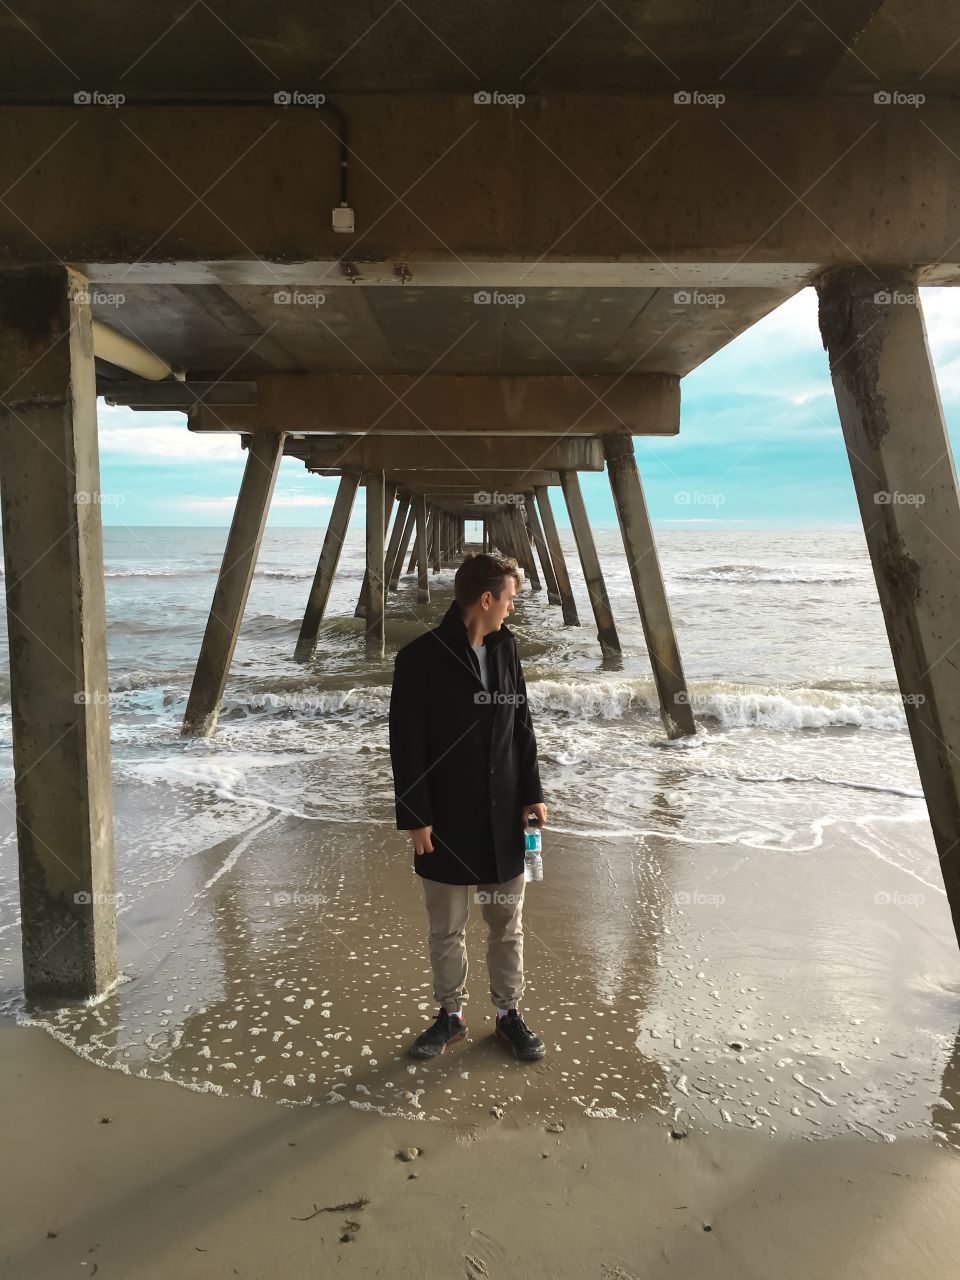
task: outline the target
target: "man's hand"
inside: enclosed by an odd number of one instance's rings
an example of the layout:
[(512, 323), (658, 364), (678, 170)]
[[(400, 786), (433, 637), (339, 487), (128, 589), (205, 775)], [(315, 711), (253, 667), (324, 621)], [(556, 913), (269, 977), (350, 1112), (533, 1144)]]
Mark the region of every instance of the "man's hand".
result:
[(411, 830), (410, 834), (413, 839), (415, 854), (420, 855), (425, 852), (429, 853), (434, 851), (431, 838), (432, 828), (432, 824), (424, 827)]
[(534, 815), (538, 818), (540, 828), (544, 828), (547, 823), (547, 807), (543, 802), (524, 806), (522, 812), (522, 825), (526, 831), (529, 816)]

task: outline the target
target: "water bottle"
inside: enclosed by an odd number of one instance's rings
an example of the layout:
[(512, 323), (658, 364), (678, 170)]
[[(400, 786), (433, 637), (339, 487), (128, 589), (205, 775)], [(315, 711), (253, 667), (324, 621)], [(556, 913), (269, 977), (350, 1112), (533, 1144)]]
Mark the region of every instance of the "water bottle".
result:
[(524, 881), (543, 881), (543, 869), (541, 852), (542, 846), (542, 835), (539, 825), (539, 819), (534, 813), (528, 816), (528, 823), (525, 835)]

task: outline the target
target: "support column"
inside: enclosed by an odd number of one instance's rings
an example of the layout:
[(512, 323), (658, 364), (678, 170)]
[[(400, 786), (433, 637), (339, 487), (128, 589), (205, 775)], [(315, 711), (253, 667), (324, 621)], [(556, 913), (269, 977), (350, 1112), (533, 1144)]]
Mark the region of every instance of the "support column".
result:
[(322, 622), (354, 503), (360, 477), (358, 472), (343, 472), (341, 477), (325, 535), (320, 557), (308, 600), (295, 651), (295, 660), (308, 661), (315, 650), (320, 626)]
[[(406, 526), (406, 521), (409, 508), (409, 493), (398, 493), (397, 505), (392, 532), (385, 556), (384, 567), (384, 573), (385, 585), (389, 585), (390, 581), (393, 577), (394, 565), (398, 558), (401, 542)], [(398, 569), (397, 578), (400, 578)]]
[(568, 571), (550, 501), (548, 487), (539, 485), (535, 491), (551, 559), (557, 581), (561, 604), (563, 621), (565, 625), (577, 626), (581, 625)]
[(535, 495), (531, 490), (524, 494), (526, 512), (540, 561), (547, 590), (548, 603), (554, 605), (560, 604), (560, 598), (559, 589), (537, 510)]
[(418, 575), (417, 604), (426, 604), (430, 602), (427, 544), (427, 527), (426, 502), (424, 494), (416, 494), (413, 499), (413, 506), (416, 525), (415, 540), (415, 552), (417, 560)]
[(658, 695), (662, 722), (669, 739), (696, 734), (696, 727), (648, 511), (635, 459), (632, 435), (612, 434), (602, 438), (609, 479)]
[(208, 737), (213, 735), (269, 510), (269, 506), (283, 454), (284, 433), (270, 434), (261, 433), (251, 436), (244, 472), (184, 718), (182, 732), (185, 736)]
[(577, 472), (562, 470), (560, 474), (561, 483), (577, 546), (582, 569), (597, 625), (599, 643), (604, 653), (620, 653), (621, 649), (600, 564), (582, 497)]
[(393, 565), (388, 574), (388, 591), (397, 591), (403, 563), (412, 538), (415, 522), (414, 511), (409, 494), (406, 498), (407, 508), (408, 508), (399, 546), (393, 561)]
[[(365, 567), (364, 574), (354, 614), (356, 618), (366, 618), (366, 599), (369, 586), (369, 569)], [(396, 486), (384, 486), (384, 527), (383, 531), (384, 539), (390, 526), (390, 522), (396, 490)]]
[(366, 606), (366, 646), (369, 654), (383, 657), (385, 645), (385, 595), (384, 586), (385, 490), (384, 471), (380, 470), (365, 472), (366, 494), (366, 555), (367, 577)]
[(429, 554), (432, 571), (435, 575), (440, 572), (439, 553), (439, 509), (431, 504), (428, 531)]
[(928, 345), (916, 278), (905, 272), (851, 268), (829, 273), (818, 282), (820, 330), (829, 359), (840, 419), (890, 645), (955, 929), (960, 940), (960, 529), (957, 476)]
[(84, 276), (58, 264), (0, 271), (0, 479), (7, 616), (24, 979), (27, 999), (83, 999), (106, 992), (117, 978), (116, 913), (100, 484), (92, 329)]
[(543, 589), (539, 575), (527, 525), (525, 511), (519, 504), (514, 504), (512, 509), (513, 521), (520, 546), (526, 571), (531, 583), (532, 590), (538, 592)]

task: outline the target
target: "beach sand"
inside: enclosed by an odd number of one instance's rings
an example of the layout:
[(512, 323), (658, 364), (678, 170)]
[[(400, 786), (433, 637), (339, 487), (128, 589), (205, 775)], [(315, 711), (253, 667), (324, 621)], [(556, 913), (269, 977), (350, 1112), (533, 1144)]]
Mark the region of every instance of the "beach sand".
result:
[[(95, 1068), (35, 1029), (0, 1024), (0, 1071), (4, 1100), (0, 1263), (9, 1280), (95, 1275), (156, 1280), (225, 1277), (276, 1280), (337, 1273), (354, 1276), (589, 1277), (593, 1280), (710, 1276), (713, 1280), (941, 1278), (954, 1277), (960, 1237), (960, 1164), (952, 1152), (916, 1138), (878, 1144), (855, 1135), (818, 1142), (732, 1130), (695, 1132), (680, 1140), (652, 1120), (629, 1124), (574, 1118), (556, 1133), (542, 1123), (506, 1115), (428, 1124), (336, 1107), (288, 1108), (242, 1098), (212, 1097)], [(416, 1159), (404, 1162), (396, 1152), (419, 1147)]]
[[(754, 848), (745, 829), (732, 847), (684, 839), (684, 809), (670, 790), (667, 762), (658, 835), (598, 838), (547, 828), (544, 883), (527, 886), (525, 1015), (548, 1043), (544, 1061), (521, 1065), (493, 1040), (481, 915), (474, 906), (469, 927), (468, 1039), (434, 1062), (412, 1063), (405, 1046), (435, 1015), (425, 941), (423, 900), (405, 836), (383, 825), (329, 824), (271, 811), (190, 859), (119, 915), (124, 983), (96, 1004), (47, 1011), (7, 1001), (0, 1026), (4, 1096), (2, 1275), (16, 1277), (79, 1275), (288, 1277), (314, 1275), (335, 1264), (347, 1275), (682, 1277), (952, 1277), (960, 1234), (960, 1067), (956, 945), (942, 889), (866, 854), (839, 821), (804, 844)], [(409, 1146), (423, 1149), (411, 1163), (396, 1155)]]

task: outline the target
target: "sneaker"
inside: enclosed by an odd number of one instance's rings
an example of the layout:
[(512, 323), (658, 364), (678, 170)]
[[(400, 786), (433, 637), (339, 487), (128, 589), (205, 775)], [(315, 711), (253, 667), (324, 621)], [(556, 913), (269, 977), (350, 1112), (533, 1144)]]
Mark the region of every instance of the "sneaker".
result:
[(525, 1061), (541, 1059), (545, 1054), (546, 1047), (542, 1039), (525, 1023), (518, 1009), (512, 1009), (504, 1016), (497, 1016), (495, 1034), (496, 1038), (511, 1045), (515, 1057)]
[(466, 1038), (467, 1030), (463, 1017), (450, 1013), (441, 1007), (434, 1023), (417, 1037), (408, 1050), (409, 1056), (416, 1058), (431, 1058), (443, 1053), (449, 1045)]

